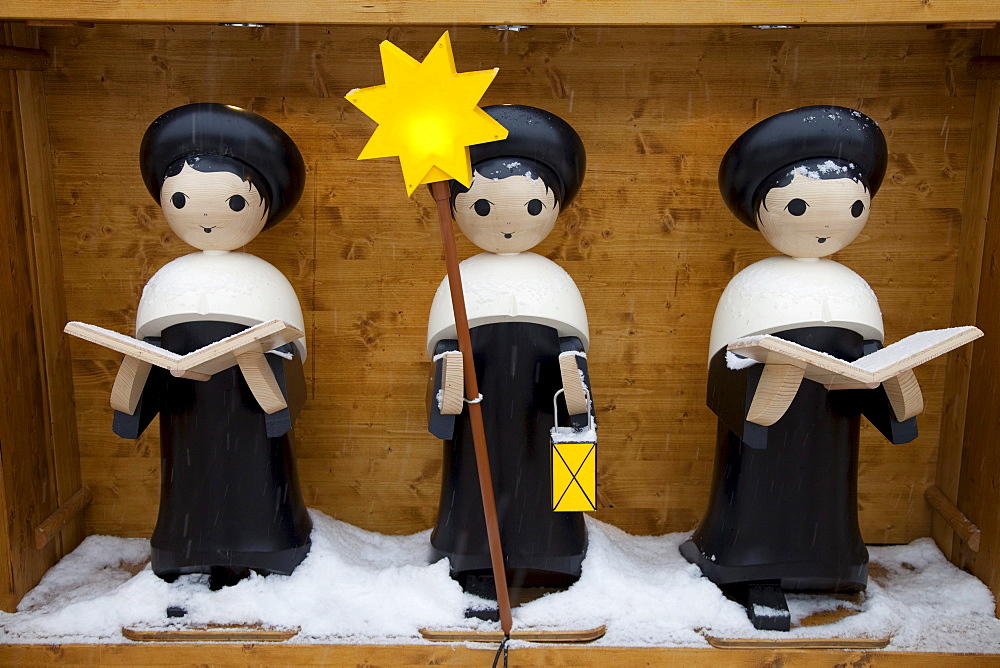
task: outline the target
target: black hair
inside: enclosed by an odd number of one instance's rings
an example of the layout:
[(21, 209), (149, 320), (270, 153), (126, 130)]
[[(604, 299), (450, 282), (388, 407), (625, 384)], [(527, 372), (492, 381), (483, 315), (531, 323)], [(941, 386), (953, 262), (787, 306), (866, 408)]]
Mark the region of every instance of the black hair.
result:
[[(546, 188), (546, 193), (552, 191), (556, 204), (560, 204), (563, 200), (562, 184), (554, 172), (543, 164), (526, 158), (512, 157), (499, 157), (482, 161), (473, 165), (473, 183), (477, 177), (496, 180), (508, 178), (512, 176), (522, 176), (533, 179), (541, 179)], [(467, 187), (455, 180), (450, 180), (450, 186), (451, 194), (450, 199), (451, 211), (455, 214), (455, 202), (457, 195), (468, 192), (472, 186)]]
[[(216, 155), (191, 155), (174, 162), (164, 172), (163, 181), (180, 173), (186, 164), (197, 171), (204, 173), (223, 172), (234, 174), (245, 182), (251, 184), (256, 188), (261, 200), (265, 205), (265, 209), (269, 212), (271, 204), (271, 195), (267, 181), (253, 168), (238, 160)], [(156, 200), (162, 204), (158, 195)]]
[[(885, 138), (875, 121), (859, 111), (838, 106), (818, 105), (789, 110), (762, 120), (746, 131), (730, 146), (720, 164), (718, 179), (721, 193), (728, 207), (739, 220), (756, 230), (759, 202), (774, 185), (785, 179), (784, 186), (790, 181), (796, 169), (804, 167), (819, 178), (843, 178), (844, 173), (840, 168), (856, 169), (858, 178), (874, 198), (885, 176), (888, 154)], [(839, 169), (819, 169), (828, 162)]]
[(304, 188), (305, 166), (301, 154), (290, 137), (272, 122), (256, 114), (236, 107), (214, 103), (198, 103), (181, 106), (166, 112), (152, 122), (145, 132), (140, 148), (139, 163), (146, 189), (157, 202), (168, 168), (180, 171), (185, 163), (201, 171), (229, 171), (253, 183), (267, 202), (268, 210), (264, 229), (271, 227), (285, 217), (296, 205)]
[(753, 210), (756, 216), (762, 203), (764, 203), (768, 193), (775, 188), (783, 188), (791, 183), (796, 173), (818, 180), (849, 179), (861, 183), (866, 192), (870, 192), (870, 187), (866, 176), (855, 163), (833, 158), (823, 158), (803, 161), (793, 166), (787, 167), (772, 174), (762, 181), (754, 194), (753, 201)]

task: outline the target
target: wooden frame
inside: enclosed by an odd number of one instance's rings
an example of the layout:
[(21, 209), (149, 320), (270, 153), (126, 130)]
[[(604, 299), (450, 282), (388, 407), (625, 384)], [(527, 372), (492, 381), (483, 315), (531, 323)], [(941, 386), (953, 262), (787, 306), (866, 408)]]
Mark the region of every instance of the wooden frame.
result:
[[(953, 353), (939, 369), (944, 402), (934, 461), (932, 504), (909, 511), (927, 514), (930, 534), (952, 561), (983, 579), (1000, 599), (1000, 503), (998, 495), (1000, 428), (992, 418), (1000, 390), (1000, 279), (990, 271), (1000, 254), (1000, 60), (1000, 12), (994, 0), (943, 2), (862, 0), (852, 3), (815, 3), (798, 7), (791, 17), (786, 2), (693, 5), (685, 0), (639, 0), (622, 12), (620, 3), (604, 0), (491, 3), (375, 1), (363, 4), (326, 0), (290, 0), (282, 3), (193, 1), (151, 4), (137, 0), (102, 3), (54, 0), (0, 0), (4, 50), (0, 54), (0, 150), (0, 201), (7, 214), (0, 226), (0, 239), (11, 249), (9, 285), (0, 284), (0, 311), (20, 326), (0, 346), (0, 378), (9, 388), (21, 383), (35, 410), (0, 409), (0, 511), (14, 520), (11, 530), (0, 533), (0, 608), (10, 610), (55, 561), (78, 544), (86, 534), (88, 491), (81, 465), (70, 343), (61, 333), (66, 317), (65, 247), (61, 250), (57, 170), (53, 165), (45, 68), (67, 55), (51, 55), (27, 20), (87, 31), (87, 23), (200, 24), (260, 22), (273, 24), (385, 26), (525, 24), (535, 26), (731, 26), (781, 24), (796, 26), (882, 24), (934, 25), (935, 29), (979, 31), (965, 41), (980, 46), (975, 58), (964, 57), (976, 82), (965, 171), (951, 313), (941, 324), (977, 324), (987, 337)], [(212, 647), (212, 660), (220, 664), (252, 662), (309, 663), (322, 657), (335, 663), (421, 664), (433, 661), (481, 665), (488, 651), (470, 648), (289, 646), (285, 647)], [(126, 665), (206, 661), (206, 649), (199, 647), (0, 646), (1, 662), (28, 665), (56, 662)], [(707, 650), (532, 648), (532, 662), (689, 664), (716, 665), (721, 654)], [(734, 664), (755, 665), (766, 660), (794, 660), (804, 666), (863, 660), (885, 665), (938, 665), (941, 655), (855, 652), (738, 651), (724, 655)], [(355, 324), (366, 347), (373, 346), (392, 324), (367, 315)], [(594, 392), (602, 410), (614, 410), (637, 396), (602, 397), (600, 385)], [(954, 665), (1000, 665), (998, 657), (950, 657)], [(627, 318), (615, 329), (608, 326), (600, 336), (628, 338), (635, 331)], [(569, 95), (557, 72), (549, 71), (550, 84), (565, 102)], [(605, 515), (611, 522), (636, 509), (612, 509), (603, 491)], [(650, 509), (641, 509), (654, 529), (666, 522)], [(364, 241), (354, 240), (344, 259), (365, 252)], [(202, 39), (199, 26), (179, 26), (180, 34)], [(637, 143), (648, 154), (656, 150), (639, 131)], [(94, 492), (95, 503), (107, 503), (106, 485)], [(700, 395), (690, 401), (691, 411), (700, 410)], [(572, 255), (569, 246), (547, 251)], [(672, 227), (670, 212), (664, 214), (664, 228)], [(678, 272), (675, 285), (691, 279)], [(733, 251), (732, 264), (741, 261), (740, 251)], [(316, 87), (325, 87), (320, 68)], [(702, 388), (683, 388), (697, 396)], [(924, 489), (914, 495), (922, 505)]]

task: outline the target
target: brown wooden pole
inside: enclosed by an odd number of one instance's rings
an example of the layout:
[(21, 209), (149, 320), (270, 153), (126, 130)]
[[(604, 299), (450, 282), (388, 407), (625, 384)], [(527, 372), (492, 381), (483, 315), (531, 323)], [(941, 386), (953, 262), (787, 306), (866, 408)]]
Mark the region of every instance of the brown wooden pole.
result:
[(464, 374), (477, 468), (483, 503), (492, 568), (495, 580), (501, 627), (505, 635), (509, 635), (512, 627), (512, 620), (497, 513), (480, 402), (476, 401), (479, 392), (472, 351), (472, 347), (449, 202), (450, 190), (447, 181), (438, 181), (430, 184), (433, 197), (436, 201), (455, 319), (459, 348), (462, 354)]

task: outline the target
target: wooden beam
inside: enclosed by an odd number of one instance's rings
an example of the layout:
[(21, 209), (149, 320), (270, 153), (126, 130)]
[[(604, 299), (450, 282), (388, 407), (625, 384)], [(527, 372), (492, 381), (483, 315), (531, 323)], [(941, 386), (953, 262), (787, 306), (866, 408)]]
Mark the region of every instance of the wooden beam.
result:
[[(976, 86), (962, 216), (952, 310), (950, 321), (951, 325), (965, 325), (977, 322), (978, 310), (990, 200), (994, 185), (994, 166), (998, 150), (998, 133), (1000, 129), (1000, 81), (980, 80)], [(966, 345), (948, 356), (944, 390), (945, 401), (938, 444), (935, 483), (947, 497), (958, 499), (966, 429), (967, 406), (970, 398), (970, 381), (974, 348)], [(932, 516), (931, 535), (944, 554), (954, 561), (958, 539), (943, 518), (936, 514)], [(1000, 29), (983, 34), (980, 53), (989, 56), (1000, 56)]]
[(972, 552), (979, 552), (981, 539), (981, 530), (962, 513), (960, 509), (936, 486), (929, 486), (924, 493), (924, 497), (931, 506), (952, 528), (956, 534), (968, 547)]
[(93, 495), (87, 487), (81, 487), (67, 502), (62, 505), (52, 514), (43, 521), (35, 530), (35, 549), (42, 549), (79, 513), (91, 502)]
[(953, 0), (949, 2), (927, 2), (923, 0), (857, 0), (853, 2), (789, 3), (782, 0), (733, 0), (722, 3), (692, 3), (687, 0), (635, 0), (626, 4), (616, 0), (509, 0), (501, 4), (488, 0), (445, 1), (420, 4), (403, 0), (371, 0), (363, 3), (338, 0), (286, 0), (282, 2), (256, 2), (252, 0), (179, 0), (152, 4), (144, 0), (118, 0), (112, 3), (89, 0), (0, 0), (0, 20), (62, 20), (96, 22), (172, 23), (367, 24), (474, 25), (517, 24), (542, 25), (708, 25), (815, 24), (838, 25), (899, 24), (979, 24), (997, 21), (995, 0)]
[(931, 30), (990, 30), (997, 27), (997, 22), (959, 22), (955, 23), (942, 23), (928, 24), (927, 28)]
[[(496, 652), (496, 644), (448, 645), (356, 645), (352, 644), (320, 645), (278, 643), (256, 644), (124, 644), (0, 645), (0, 661), (5, 665), (29, 666), (76, 665), (121, 666), (209, 665), (220, 666), (265, 665), (371, 665), (397, 667), (434, 665), (489, 666)], [(1000, 656), (993, 654), (950, 654), (931, 652), (881, 652), (869, 650), (824, 650), (760, 649), (726, 650), (658, 647), (636, 648), (551, 645), (510, 649), (511, 664), (559, 666), (685, 666), (691, 668), (714, 668), (720, 665), (741, 666), (777, 666), (792, 665), (803, 668), (839, 665), (877, 666), (881, 668), (980, 668), (1000, 665)]]
[[(35, 321), (40, 334), (38, 343), (42, 356), (41, 376), (47, 401), (46, 410), (48, 424), (47, 447), (55, 476), (55, 507), (62, 505), (82, 486), (70, 344), (61, 331), (67, 317), (59, 223), (56, 211), (55, 184), (49, 135), (45, 85), (42, 71), (14, 71), (18, 109), (16, 119), (21, 139), (20, 148), (22, 201), (27, 213), (28, 235), (32, 248), (30, 276), (35, 296)], [(57, 540), (56, 559), (77, 547), (85, 536), (82, 518), (76, 516), (70, 526), (61, 531)], [(8, 29), (8, 45), (30, 49), (38, 49), (38, 31), (23, 25), (9, 25)]]
[[(980, 552), (974, 552), (958, 540), (954, 541), (953, 563), (983, 580), (990, 588), (998, 602), (997, 612), (1000, 616), (1000, 516), (996, 510), (1000, 502), (1000, 460), (996, 456), (996, 444), (1000, 431), (996, 417), (996, 407), (1000, 397), (1000, 338), (985, 338), (973, 347), (964, 439), (961, 454), (959, 486), (956, 493), (941, 488), (983, 532)], [(984, 193), (983, 209), (986, 225), (975, 321), (986, 331), (1000, 331), (1000, 280), (995, 269), (1000, 261), (1000, 173), (1000, 143), (993, 143), (993, 161), (976, 167), (992, 180), (992, 188)], [(1000, 81), (981, 82), (977, 85), (988, 87), (994, 94), (990, 98), (996, 106), (995, 112), (1000, 115)], [(1000, 49), (1000, 31), (993, 31), (993, 49)], [(997, 50), (992, 50), (988, 55), (1000, 55)]]
[(71, 27), (94, 28), (95, 24), (92, 22), (69, 20), (26, 20), (26, 25), (30, 27), (41, 27), (45, 28), (52, 27)]
[(968, 72), (973, 78), (983, 80), (1000, 80), (1000, 56), (980, 56), (971, 59), (968, 66)]
[(5, 46), (0, 46), (0, 69), (17, 70), (46, 70), (50, 65), (50, 59), (48, 54), (42, 50)]

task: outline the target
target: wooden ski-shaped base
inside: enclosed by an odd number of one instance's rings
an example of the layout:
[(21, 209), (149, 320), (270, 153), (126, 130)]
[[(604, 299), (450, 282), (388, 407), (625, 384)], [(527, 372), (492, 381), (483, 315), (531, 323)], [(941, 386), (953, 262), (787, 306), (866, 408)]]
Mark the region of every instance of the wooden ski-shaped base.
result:
[[(606, 631), (606, 626), (602, 625), (595, 628), (580, 630), (545, 630), (535, 629), (511, 630), (510, 639), (542, 643), (582, 643), (591, 642), (602, 637)], [(420, 632), (424, 639), (436, 642), (478, 642), (495, 643), (504, 640), (503, 631), (441, 630), (420, 629)]]
[(706, 639), (712, 647), (723, 649), (881, 649), (886, 647), (892, 639), (887, 637), (883, 638), (721, 638), (705, 635)]
[(285, 629), (274, 629), (252, 626), (223, 626), (185, 627), (167, 628), (122, 628), (122, 633), (128, 640), (147, 642), (233, 642), (247, 643), (268, 642), (280, 642), (289, 640), (299, 632), (299, 628)]

